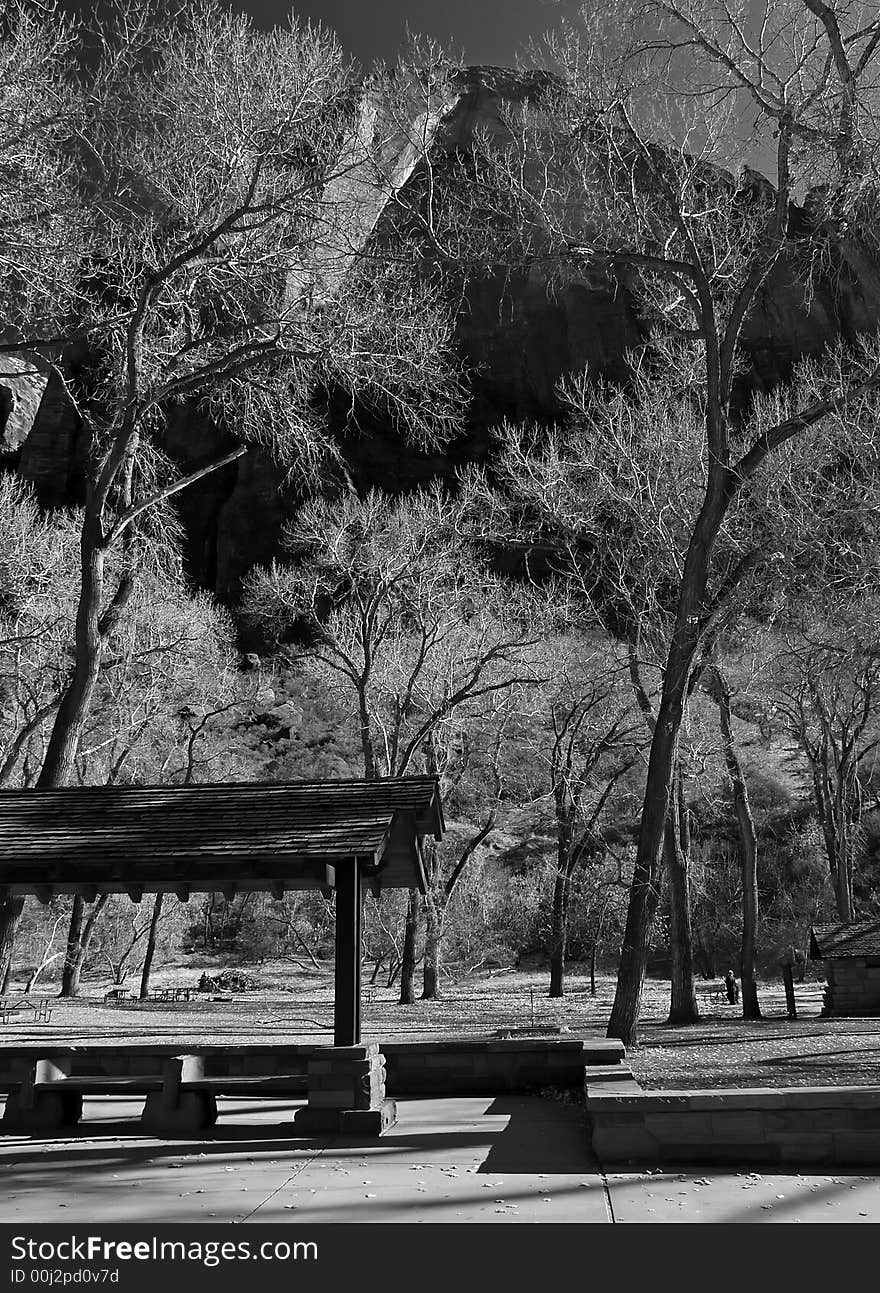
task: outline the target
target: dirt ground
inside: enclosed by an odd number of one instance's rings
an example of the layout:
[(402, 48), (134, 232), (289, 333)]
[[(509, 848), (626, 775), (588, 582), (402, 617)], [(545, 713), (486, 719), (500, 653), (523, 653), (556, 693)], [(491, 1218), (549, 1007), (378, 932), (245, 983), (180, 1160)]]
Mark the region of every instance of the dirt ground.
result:
[[(880, 1019), (828, 1020), (820, 1018), (823, 983), (816, 981), (796, 985), (798, 1021), (787, 1019), (781, 982), (761, 984), (762, 1021), (747, 1024), (705, 984), (697, 987), (703, 1021), (696, 1026), (669, 1028), (664, 1022), (668, 1008), (669, 984), (649, 979), (645, 987), (639, 1044), (628, 1052), (635, 1075), (645, 1088), (696, 1089), (705, 1087), (880, 1084)], [(32, 995), (48, 997), (52, 1013), (49, 1022), (27, 1023), (16, 1019), (0, 1027), (0, 1044), (50, 1038), (68, 1042), (224, 1040), (323, 1040), (332, 1034), (332, 976), (330, 969), (308, 974), (279, 965), (260, 968), (265, 989), (221, 1001), (208, 998), (171, 1005), (160, 1001), (118, 1006), (103, 1003), (107, 984), (87, 984), (79, 1001), (59, 1001), (51, 985)], [(572, 975), (564, 1000), (548, 1000), (546, 973), (485, 973), (447, 987), (444, 1000), (399, 1007), (395, 988), (365, 987), (362, 1025), (365, 1039), (396, 1040), (511, 1035), (593, 1035), (605, 1033), (615, 982), (608, 975), (598, 979), (596, 997), (590, 995), (588, 979)], [(153, 988), (184, 983), (194, 986), (199, 974), (172, 966), (155, 975)]]

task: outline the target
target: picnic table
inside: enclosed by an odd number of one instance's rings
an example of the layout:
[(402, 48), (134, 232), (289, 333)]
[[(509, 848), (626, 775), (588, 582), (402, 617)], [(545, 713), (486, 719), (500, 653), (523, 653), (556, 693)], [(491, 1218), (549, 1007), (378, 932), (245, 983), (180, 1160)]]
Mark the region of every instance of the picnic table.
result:
[(198, 989), (190, 985), (179, 985), (170, 985), (163, 988), (159, 989), (153, 994), (155, 999), (169, 1002), (186, 1001), (190, 1001), (198, 995)]
[(32, 1022), (49, 1022), (51, 1018), (51, 1010), (48, 999), (43, 998), (35, 1000), (25, 997), (0, 999), (0, 1022), (4, 1025), (14, 1022), (22, 1011), (32, 1011)]
[(134, 992), (128, 988), (117, 986), (108, 990), (103, 999), (105, 1004), (128, 1004), (133, 1003), (136, 999)]

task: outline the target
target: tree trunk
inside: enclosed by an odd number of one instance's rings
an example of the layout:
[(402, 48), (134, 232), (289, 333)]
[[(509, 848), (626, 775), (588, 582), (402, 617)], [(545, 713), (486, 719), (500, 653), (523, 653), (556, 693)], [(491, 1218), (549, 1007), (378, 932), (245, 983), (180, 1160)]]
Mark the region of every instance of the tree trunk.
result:
[(155, 895), (153, 910), (150, 923), (144, 960), (142, 970), (139, 997), (142, 1001), (148, 999), (150, 977), (155, 951), (158, 924), (161, 916), (164, 898), (164, 894), (160, 892)]
[(848, 922), (852, 919), (852, 900), (851, 889), (848, 839), (838, 856), (835, 877), (835, 889), (838, 912), (841, 921)]
[(734, 741), (731, 718), (730, 692), (723, 674), (717, 668), (719, 711), (726, 765), (731, 783), (733, 803), (739, 833), (742, 892), (743, 919), (740, 972), (742, 991), (742, 1013), (744, 1019), (761, 1019), (761, 1013), (757, 993), (755, 962), (759, 904), (757, 877), (757, 837), (744, 774)]
[(557, 867), (552, 901), (549, 998), (564, 998), (564, 984), (567, 937), (568, 878), (561, 867)]
[(670, 1011), (667, 1023), (675, 1025), (695, 1024), (699, 1019), (694, 982), (688, 867), (688, 858), (682, 846), (677, 820), (676, 804), (670, 803), (664, 835), (664, 858), (669, 884), (671, 978), (671, 992)]
[(660, 864), (678, 735), (682, 721), (688, 671), (694, 648), (677, 647), (674, 642), (664, 678), (664, 686), (651, 745), (638, 844), (632, 879), (615, 996), (606, 1034), (630, 1045), (637, 1041), (637, 1028), (646, 967), (650, 933), (660, 896)]
[(24, 991), (26, 995), (31, 993), (34, 989), (39, 979), (42, 975), (49, 967), (62, 953), (59, 952), (42, 961), (34, 970), (28, 979), (25, 985)]
[(80, 542), (81, 584), (75, 631), (75, 660), (73, 674), (59, 704), (37, 786), (41, 788), (56, 788), (66, 785), (70, 779), (79, 742), (90, 710), (95, 687), (99, 675), (102, 647), (102, 636), (100, 620), (104, 589), (105, 552), (102, 543), (101, 511), (87, 504)]
[[(709, 559), (718, 530), (726, 512), (736, 482), (722, 465), (710, 462), (706, 495), (689, 544), (682, 574), (673, 633), (663, 673), (663, 686), (651, 743), (639, 835), (614, 1003), (609, 1021), (608, 1036), (618, 1038), (628, 1045), (635, 1042), (647, 959), (650, 931), (660, 894), (659, 876), (666, 818), (671, 793), (678, 738), (683, 719), (690, 670), (700, 639), (705, 616)], [(717, 411), (710, 408), (707, 415), (717, 416)]]
[(63, 998), (74, 998), (78, 995), (80, 972), (82, 961), (80, 955), (84, 908), (84, 899), (77, 893), (73, 899), (73, 904), (67, 938), (67, 944), (59, 995)]
[(440, 979), (442, 950), (445, 920), (445, 904), (442, 896), (429, 892), (426, 896), (426, 931), (423, 970), (423, 1000), (440, 1000), (442, 996)]
[[(80, 540), (80, 565), (81, 581), (75, 629), (73, 674), (58, 706), (41, 771), (36, 783), (38, 789), (63, 787), (69, 781), (82, 731), (89, 713), (100, 668), (102, 641), (100, 618), (104, 587), (105, 556), (102, 541), (101, 509), (88, 500)], [(4, 958), (10, 957), (23, 902), (18, 898), (5, 901), (0, 908), (0, 977), (4, 971)]]
[(852, 895), (851, 890), (849, 834), (846, 823), (847, 807), (841, 805), (838, 798), (829, 787), (830, 776), (829, 768), (832, 757), (826, 736), (819, 755), (819, 764), (812, 760), (814, 798), (823, 835), (837, 911), (841, 921), (852, 920)]
[[(98, 918), (109, 900), (109, 894), (104, 894), (99, 896), (85, 920), (78, 937), (78, 942), (71, 958), (71, 946), (69, 937), (62, 982), (61, 996), (67, 995), (74, 998), (78, 995), (80, 978)], [(68, 993), (64, 991), (64, 975), (68, 975)], [(82, 904), (82, 900), (78, 898), (74, 900)]]
[(411, 1005), (415, 1003), (414, 985), (417, 956), (416, 946), (420, 919), (420, 896), (417, 889), (410, 889), (408, 895), (408, 901), (400, 975), (400, 990), (399, 1005)]
[(24, 897), (7, 897), (0, 906), (0, 981), (3, 985), (2, 991), (6, 991), (11, 976), (12, 960), (16, 935), (20, 918), (24, 905)]

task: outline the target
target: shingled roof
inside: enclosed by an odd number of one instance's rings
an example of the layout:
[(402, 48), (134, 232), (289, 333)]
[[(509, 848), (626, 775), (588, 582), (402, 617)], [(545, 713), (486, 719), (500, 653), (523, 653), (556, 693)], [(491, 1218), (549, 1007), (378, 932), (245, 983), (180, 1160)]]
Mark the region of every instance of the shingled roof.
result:
[(333, 888), (336, 864), (358, 857), (364, 875), (383, 888), (425, 887), (419, 840), (426, 835), (442, 838), (444, 823), (437, 781), (432, 777), (406, 777), (383, 780), (212, 784), (189, 787), (102, 786), (52, 790), (27, 790), (0, 792), (0, 893), (35, 893), (45, 901), (55, 893), (166, 891), (206, 892), (225, 888), (282, 890), (314, 887)]
[(812, 926), (810, 936), (810, 955), (815, 959), (880, 957), (880, 919), (872, 918), (859, 921), (830, 923)]

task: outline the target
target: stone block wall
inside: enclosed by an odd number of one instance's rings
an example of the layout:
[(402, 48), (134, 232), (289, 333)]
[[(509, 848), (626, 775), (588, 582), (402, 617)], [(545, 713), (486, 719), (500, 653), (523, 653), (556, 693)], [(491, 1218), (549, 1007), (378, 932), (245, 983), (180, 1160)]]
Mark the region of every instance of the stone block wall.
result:
[[(622, 1044), (616, 1040), (552, 1038), (483, 1039), (370, 1044), (370, 1055), (378, 1048), (385, 1063), (385, 1079), (388, 1095), (480, 1095), (554, 1087), (581, 1089), (588, 1071), (591, 1083), (632, 1080)], [(0, 1055), (0, 1090), (9, 1067), (24, 1060), (52, 1056), (56, 1051), (69, 1059), (71, 1077), (149, 1077), (159, 1072), (163, 1059), (186, 1051), (202, 1057), (204, 1078), (222, 1092), (222, 1079), (274, 1081), (273, 1090), (305, 1093), (313, 1065), (315, 1078), (322, 1078), (313, 1089), (330, 1088), (320, 1067), (331, 1056), (328, 1044), (197, 1045), (188, 1047), (168, 1043), (130, 1047), (33, 1045), (9, 1048)]]
[(382, 1052), (385, 1058), (389, 1094), (473, 1095), (532, 1090), (548, 1087), (581, 1088), (586, 1068), (622, 1068), (625, 1054), (622, 1042), (603, 1039), (587, 1040), (529, 1038), (440, 1042), (383, 1043)]
[(594, 1151), (601, 1162), (650, 1164), (695, 1163), (758, 1165), (789, 1164), (880, 1164), (880, 1087), (834, 1087), (649, 1093), (622, 1095), (588, 1093), (586, 1103)]

